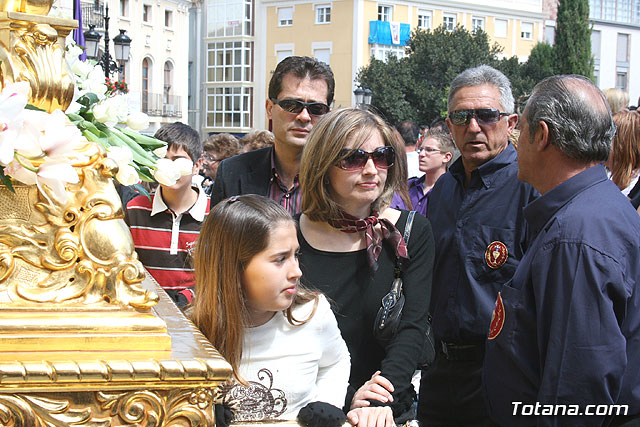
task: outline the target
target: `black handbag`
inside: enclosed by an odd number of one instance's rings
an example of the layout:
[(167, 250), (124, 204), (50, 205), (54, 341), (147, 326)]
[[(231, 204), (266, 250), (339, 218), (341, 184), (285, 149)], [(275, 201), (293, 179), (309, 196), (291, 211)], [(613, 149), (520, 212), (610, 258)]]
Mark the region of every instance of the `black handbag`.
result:
[[(373, 334), (377, 341), (381, 346), (386, 347), (394, 337), (399, 326), (405, 301), (405, 297), (402, 291), (403, 284), (402, 273), (402, 264), (397, 256), (394, 271), (394, 279), (390, 291), (383, 297), (374, 323)], [(429, 314), (422, 351), (418, 363), (418, 367), (422, 369), (429, 368), (435, 357), (435, 342), (431, 327), (431, 317)], [(404, 241), (408, 245), (413, 222), (416, 212), (410, 210), (407, 220), (403, 236)]]

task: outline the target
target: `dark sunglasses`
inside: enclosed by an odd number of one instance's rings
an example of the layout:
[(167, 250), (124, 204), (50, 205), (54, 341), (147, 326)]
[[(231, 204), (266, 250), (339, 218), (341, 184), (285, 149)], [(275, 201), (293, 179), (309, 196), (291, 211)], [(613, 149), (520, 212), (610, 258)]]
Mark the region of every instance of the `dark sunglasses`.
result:
[(308, 103), (293, 99), (282, 99), (284, 100), (270, 99), (273, 103), (280, 106), (284, 111), (295, 114), (298, 114), (302, 112), (302, 110), (306, 108), (309, 114), (313, 116), (321, 116), (326, 114), (330, 111), (330, 107), (323, 103), (318, 102), (314, 102)]
[(481, 108), (479, 109), (468, 109), (452, 111), (449, 115), (450, 120), (454, 125), (461, 126), (465, 126), (469, 124), (472, 117), (475, 118), (478, 123), (483, 125), (494, 124), (498, 122), (502, 116), (508, 116), (508, 113), (501, 112), (497, 109), (491, 108)]
[(373, 160), (375, 167), (379, 169), (387, 169), (393, 165), (395, 160), (395, 152), (393, 148), (394, 147), (387, 146), (376, 149), (370, 153), (360, 149), (343, 149), (340, 153), (341, 160), (337, 161), (337, 167), (350, 171), (364, 168), (369, 158)]

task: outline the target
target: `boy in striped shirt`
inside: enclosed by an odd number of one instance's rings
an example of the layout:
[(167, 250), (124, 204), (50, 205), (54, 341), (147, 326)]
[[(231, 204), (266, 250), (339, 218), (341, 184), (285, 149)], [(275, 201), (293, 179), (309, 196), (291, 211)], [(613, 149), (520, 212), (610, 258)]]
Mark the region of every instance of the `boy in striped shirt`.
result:
[(127, 203), (125, 214), (125, 220), (130, 227), (137, 254), (140, 260), (154, 278), (181, 308), (193, 299), (194, 272), (191, 261), (191, 256), (202, 224), (210, 208), (209, 199), (201, 187), (192, 183), (193, 175), (197, 174), (201, 166), (202, 144), (198, 133), (188, 125), (178, 122), (162, 126), (153, 136), (168, 143), (166, 158), (173, 160), (185, 157), (193, 162), (192, 174), (183, 176), (172, 186), (159, 185), (158, 189), (151, 196), (151, 200), (145, 196), (139, 195)]

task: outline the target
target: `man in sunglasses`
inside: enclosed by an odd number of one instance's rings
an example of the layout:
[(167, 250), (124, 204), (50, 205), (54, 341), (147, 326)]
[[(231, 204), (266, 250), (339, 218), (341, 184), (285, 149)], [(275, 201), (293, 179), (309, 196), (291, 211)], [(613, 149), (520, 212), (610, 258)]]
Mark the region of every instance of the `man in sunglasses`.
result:
[(428, 197), (427, 216), (431, 222), (437, 250), (433, 270), (432, 294), (430, 303), (433, 330), (436, 341), (436, 358), (430, 369), (422, 372), (418, 411), (418, 418), (424, 425), (469, 426), (491, 425), (482, 390), (482, 366), (486, 339), (497, 294), (501, 285), (511, 278), (527, 246), (528, 236), (521, 209), (538, 195), (533, 188), (517, 179), (518, 169), (516, 150), (507, 140), (518, 122), (509, 80), (499, 71), (484, 65), (465, 70), (452, 81), (449, 94), (447, 124), (461, 155), (435, 184)]
[[(536, 85), (524, 111), (518, 145), (519, 178), (532, 185), (543, 195), (524, 208), (524, 217), (535, 235), (512, 280), (503, 286), (498, 297), (489, 337), (485, 362), (485, 386), (492, 417), (502, 425), (559, 425), (568, 426), (607, 425), (639, 425), (640, 417), (640, 280), (640, 218), (628, 200), (608, 178), (603, 164), (608, 158), (615, 127), (604, 94), (584, 76), (550, 76)], [(522, 417), (532, 412), (526, 406), (534, 409), (534, 415), (570, 415)]]
[(293, 56), (285, 59), (278, 64), (270, 81), (268, 92), (269, 98), (266, 102), (266, 114), (271, 121), (274, 138), (274, 146), (256, 150), (222, 161), (219, 165), (211, 197), (212, 205), (231, 196), (241, 194), (258, 194), (271, 198), (280, 204), (292, 214), (299, 213), (302, 193), (299, 187), (298, 175), (302, 150), (313, 125), (330, 110), (329, 106), (333, 100), (335, 84), (333, 73), (328, 65), (313, 58)]

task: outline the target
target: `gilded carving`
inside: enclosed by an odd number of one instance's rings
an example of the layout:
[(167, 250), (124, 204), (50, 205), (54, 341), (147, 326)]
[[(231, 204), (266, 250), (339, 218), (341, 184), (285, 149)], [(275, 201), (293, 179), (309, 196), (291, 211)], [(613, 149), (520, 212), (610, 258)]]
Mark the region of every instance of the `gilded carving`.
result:
[(105, 427), (110, 425), (109, 420), (93, 420), (90, 408), (72, 408), (70, 400), (56, 399), (26, 394), (0, 395), (0, 422), (2, 426), (13, 427), (62, 427), (72, 425), (77, 425), (95, 427)]
[(27, 81), (30, 86), (30, 104), (50, 112), (59, 109), (65, 110), (72, 101), (75, 85), (67, 63), (64, 57), (64, 39), (72, 27), (58, 27), (45, 23), (27, 20), (29, 15), (20, 14), (24, 19), (10, 19), (11, 25), (7, 35), (3, 36), (0, 45), (0, 82), (3, 86), (10, 82)]
[[(103, 156), (100, 148), (93, 144), (87, 144), (83, 152), (88, 160), (75, 166), (80, 176), (80, 183), (67, 186), (66, 198), (61, 198), (45, 185), (40, 186), (41, 194), (28, 187), (16, 186), (16, 203), (25, 198), (25, 192), (31, 192), (35, 202), (32, 206), (31, 221), (15, 218), (0, 220), (0, 290), (6, 290), (12, 302), (24, 305), (31, 303), (54, 303), (75, 306), (91, 304), (117, 304), (139, 308), (147, 308), (157, 303), (157, 294), (143, 290), (140, 285), (145, 275), (143, 267), (137, 258), (129, 231), (123, 220), (123, 212), (120, 200), (111, 179), (118, 169), (115, 163)], [(11, 200), (11, 195), (4, 189), (1, 200)]]

